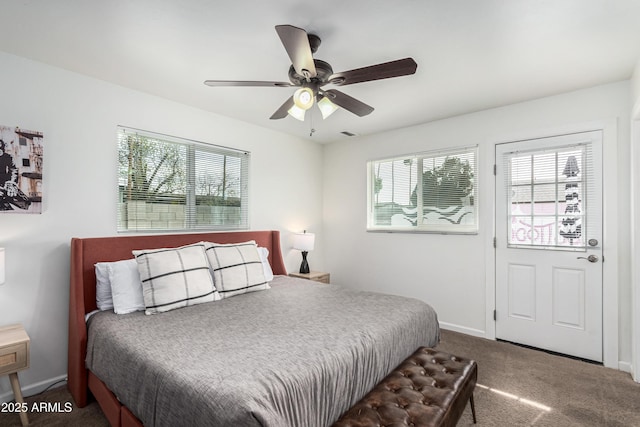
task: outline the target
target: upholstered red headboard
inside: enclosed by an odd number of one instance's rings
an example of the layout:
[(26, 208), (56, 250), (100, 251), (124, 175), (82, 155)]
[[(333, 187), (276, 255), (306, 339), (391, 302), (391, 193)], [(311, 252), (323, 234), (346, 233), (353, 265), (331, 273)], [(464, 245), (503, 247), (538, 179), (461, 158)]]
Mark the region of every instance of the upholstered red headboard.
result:
[(87, 403), (87, 383), (88, 373), (85, 366), (87, 335), (85, 314), (96, 309), (96, 281), (94, 264), (98, 262), (107, 262), (133, 258), (131, 250), (181, 246), (201, 241), (209, 241), (219, 243), (236, 243), (255, 239), (258, 245), (269, 249), (269, 260), (275, 275), (287, 275), (282, 256), (279, 231), (240, 231), (238, 232), (220, 232), (189, 234), (161, 235), (136, 235), (90, 238), (72, 238), (71, 243), (71, 261), (70, 284), (68, 361), (68, 386), (77, 405), (83, 408)]

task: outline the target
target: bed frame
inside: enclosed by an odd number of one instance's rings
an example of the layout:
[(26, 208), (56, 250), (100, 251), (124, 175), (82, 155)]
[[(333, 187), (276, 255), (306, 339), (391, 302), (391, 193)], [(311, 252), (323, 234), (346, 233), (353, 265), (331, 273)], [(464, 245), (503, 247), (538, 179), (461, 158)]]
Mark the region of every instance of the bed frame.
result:
[(258, 245), (269, 249), (269, 259), (274, 275), (287, 275), (282, 256), (279, 231), (241, 231), (237, 232), (215, 232), (211, 233), (106, 237), (90, 238), (71, 238), (71, 257), (68, 352), (68, 387), (77, 406), (82, 408), (88, 404), (89, 392), (95, 397), (112, 427), (141, 426), (140, 422), (117, 398), (102, 381), (86, 369), (85, 361), (87, 341), (86, 314), (96, 309), (96, 281), (94, 264), (98, 262), (108, 262), (132, 258), (131, 250), (176, 247), (202, 241), (209, 241), (219, 243), (236, 243), (255, 239)]

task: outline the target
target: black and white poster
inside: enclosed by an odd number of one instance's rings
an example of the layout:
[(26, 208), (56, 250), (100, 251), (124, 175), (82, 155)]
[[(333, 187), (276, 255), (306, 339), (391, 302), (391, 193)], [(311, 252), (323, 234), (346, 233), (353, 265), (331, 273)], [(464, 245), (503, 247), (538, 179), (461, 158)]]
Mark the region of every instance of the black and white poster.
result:
[(40, 214), (42, 210), (42, 177), (43, 155), (43, 137), (42, 132), (30, 131), (15, 127), (0, 126), (0, 213), (25, 213)]

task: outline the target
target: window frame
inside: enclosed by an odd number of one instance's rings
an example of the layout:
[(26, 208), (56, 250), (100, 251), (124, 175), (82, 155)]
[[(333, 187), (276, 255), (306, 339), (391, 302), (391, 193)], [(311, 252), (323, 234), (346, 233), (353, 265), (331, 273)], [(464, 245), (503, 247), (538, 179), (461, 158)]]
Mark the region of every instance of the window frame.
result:
[[(396, 156), (375, 159), (367, 162), (367, 232), (427, 233), (436, 234), (467, 234), (474, 235), (479, 233), (479, 217), (478, 194), (479, 190), (478, 179), (478, 167), (479, 149), (478, 145), (467, 146), (417, 152)], [(423, 170), (424, 160), (441, 159), (451, 157), (456, 157), (456, 155), (472, 156), (473, 162), (472, 171), (473, 189), (470, 195), (473, 199), (473, 213), (473, 224), (423, 224), (425, 207), (423, 201), (422, 180), (418, 178), (418, 171)], [(417, 161), (415, 193), (416, 191), (416, 225), (381, 225), (375, 224), (376, 217), (375, 192), (376, 173), (375, 166), (383, 162), (403, 161), (409, 159)]]
[[(116, 139), (118, 152), (117, 169), (117, 189), (118, 195), (116, 227), (118, 233), (144, 233), (187, 232), (229, 230), (244, 230), (249, 229), (249, 176), (250, 152), (213, 144), (118, 125)], [(178, 193), (178, 197), (184, 197), (184, 204), (176, 203), (184, 208), (183, 227), (175, 226), (176, 220), (172, 226), (162, 227), (158, 225), (145, 227), (130, 224), (130, 221), (145, 220), (140, 218), (132, 219), (127, 218), (127, 204), (136, 200), (125, 200), (123, 187), (126, 186), (129, 178), (122, 178), (120, 159), (121, 154), (120, 149), (122, 139), (130, 135), (135, 135), (146, 138), (151, 141), (155, 140), (162, 144), (175, 144), (184, 150), (184, 194)], [(240, 196), (236, 197), (240, 202), (238, 223), (228, 224), (216, 224), (214, 220), (219, 220), (219, 216), (211, 216), (211, 222), (203, 224), (198, 218), (197, 210), (198, 206), (196, 185), (198, 185), (196, 173), (198, 166), (201, 162), (196, 161), (196, 152), (201, 152), (221, 156), (238, 158), (240, 163), (238, 179)], [(167, 205), (162, 203), (155, 203), (159, 205)], [(211, 160), (209, 166), (214, 164)]]

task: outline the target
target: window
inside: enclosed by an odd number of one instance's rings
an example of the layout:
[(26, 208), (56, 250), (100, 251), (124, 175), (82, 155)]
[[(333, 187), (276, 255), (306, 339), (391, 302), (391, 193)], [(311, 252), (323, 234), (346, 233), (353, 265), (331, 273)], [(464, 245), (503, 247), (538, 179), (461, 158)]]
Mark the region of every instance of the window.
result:
[(119, 232), (138, 231), (216, 229), (248, 229), (248, 171), (249, 153), (218, 146), (146, 132), (118, 127), (118, 183), (119, 195), (117, 228)]
[(476, 168), (477, 146), (450, 150), (412, 154), (393, 158), (368, 162), (368, 230), (453, 233), (477, 233), (478, 218), (476, 197), (477, 189)]
[(587, 202), (592, 198), (595, 187), (588, 179), (592, 180), (593, 158), (590, 144), (581, 144), (555, 149), (505, 153), (503, 161), (507, 174), (505, 174), (508, 212), (508, 247), (515, 247), (585, 250), (587, 243), (585, 238), (587, 226), (597, 224), (598, 220), (587, 216)]

